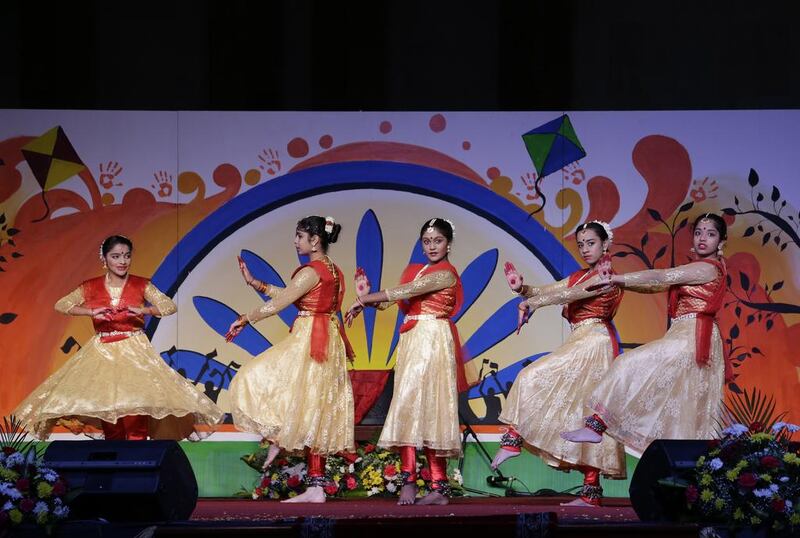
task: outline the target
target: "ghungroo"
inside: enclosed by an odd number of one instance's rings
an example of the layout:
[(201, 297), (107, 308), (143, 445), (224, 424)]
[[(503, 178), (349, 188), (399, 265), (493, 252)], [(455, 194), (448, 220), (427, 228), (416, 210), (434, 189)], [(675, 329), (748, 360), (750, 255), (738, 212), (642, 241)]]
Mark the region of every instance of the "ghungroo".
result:
[(593, 504), (599, 504), (600, 499), (602, 498), (603, 488), (599, 485), (592, 485), (584, 484), (581, 490), (581, 494), (580, 495), (581, 499), (588, 503)]
[(593, 413), (593, 415), (585, 419), (585, 426), (588, 428), (601, 435), (606, 431), (607, 427), (605, 423), (599, 415)]
[(320, 487), (324, 488), (328, 483), (328, 479), (324, 476), (311, 476), (307, 475), (305, 478), (305, 483), (307, 488), (314, 487)]
[(411, 473), (407, 471), (401, 471), (397, 476), (397, 481), (399, 484), (401, 486), (409, 484), (416, 484), (416, 475)]
[(519, 452), (523, 444), (523, 440), (521, 436), (513, 429), (509, 428), (501, 437), (500, 444), (501, 448), (515, 452)]
[(436, 480), (431, 483), (431, 490), (436, 492), (446, 497), (452, 497), (452, 489), (449, 484), (449, 481), (445, 480)]

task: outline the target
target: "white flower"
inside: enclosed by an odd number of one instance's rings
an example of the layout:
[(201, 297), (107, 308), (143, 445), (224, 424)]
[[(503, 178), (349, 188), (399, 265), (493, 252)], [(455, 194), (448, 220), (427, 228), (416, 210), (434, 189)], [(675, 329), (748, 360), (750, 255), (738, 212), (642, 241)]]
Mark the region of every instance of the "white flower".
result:
[(258, 500), (259, 498), (259, 496), (254, 490), (252, 494), (252, 499), (254, 500)]
[(720, 469), (721, 467), (722, 469), (723, 464), (722, 460), (719, 458), (713, 458), (708, 464), (711, 469), (715, 471)]
[(800, 426), (794, 424), (783, 422), (776, 422), (771, 429), (772, 432), (776, 434), (782, 429), (785, 428), (788, 432), (792, 433), (800, 431)]
[(44, 502), (42, 501), (38, 501), (40, 502), (37, 502), (33, 509), (33, 513), (37, 515), (37, 517), (40, 513), (49, 511), (48, 505)]
[(734, 424), (729, 427), (722, 430), (722, 433), (726, 435), (731, 435), (735, 437), (738, 437), (749, 431), (748, 427), (742, 424)]
[(349, 473), (353, 473), (355, 472), (355, 468), (354, 464), (350, 464), (348, 467), (348, 471)]
[(453, 471), (453, 480), (459, 484), (459, 485), (463, 485), (463, 478), (461, 473), (459, 469), (456, 467)]
[(787, 476), (783, 476), (779, 478), (779, 481), (783, 483), (787, 482), (791, 479)]
[(14, 504), (9, 501), (6, 501), (2, 508), (3, 511), (9, 511), (14, 508)]
[(772, 492), (776, 492), (779, 490), (779, 486), (776, 484), (771, 484), (769, 487), (769, 488)]
[(753, 490), (753, 494), (757, 497), (762, 498), (771, 497), (772, 495), (772, 491), (768, 488), (764, 488), (760, 489), (755, 489)]
[(9, 468), (20, 465), (24, 463), (24, 458), (22, 454), (16, 451), (15, 453), (7, 457), (5, 463), (5, 467)]
[(55, 482), (58, 478), (58, 474), (54, 471), (50, 469), (44, 469), (44, 467), (41, 471), (42, 477), (47, 482), (51, 483)]
[(388, 491), (392, 493), (396, 492), (397, 488), (396, 484), (393, 482), (388, 482), (386, 485), (387, 492)]
[(65, 518), (69, 513), (69, 509), (66, 505), (62, 505), (60, 504), (54, 508), (53, 513), (56, 517), (61, 518)]
[(785, 505), (786, 511), (787, 513), (791, 513), (793, 505), (792, 501), (787, 499), (786, 501), (785, 499)]
[(359, 463), (363, 461), (363, 458), (362, 457), (358, 457), (355, 461), (355, 463)]
[(341, 473), (345, 473), (346, 471), (346, 467), (343, 465), (339, 467), (339, 472)]
[(7, 483), (0, 483), (0, 493), (13, 500), (20, 499), (22, 496), (20, 492), (14, 487)]

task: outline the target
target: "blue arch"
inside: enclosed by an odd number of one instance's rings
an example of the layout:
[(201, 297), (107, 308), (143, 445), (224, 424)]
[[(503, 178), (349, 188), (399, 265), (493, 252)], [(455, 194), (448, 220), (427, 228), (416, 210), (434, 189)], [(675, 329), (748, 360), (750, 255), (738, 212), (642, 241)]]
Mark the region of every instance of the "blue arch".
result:
[[(513, 237), (538, 258), (554, 279), (558, 280), (578, 269), (579, 265), (558, 240), (518, 206), (482, 186), (448, 172), (413, 164), (379, 161), (358, 161), (323, 165), (290, 173), (257, 186), (229, 201), (203, 220), (181, 239), (163, 261), (153, 276), (152, 283), (172, 297), (191, 271), (223, 240), (240, 228), (275, 209), (304, 198), (331, 192), (366, 189), (380, 189), (416, 193), (455, 204), (491, 222)], [(148, 323), (147, 332), (151, 338), (160, 319), (154, 318)]]

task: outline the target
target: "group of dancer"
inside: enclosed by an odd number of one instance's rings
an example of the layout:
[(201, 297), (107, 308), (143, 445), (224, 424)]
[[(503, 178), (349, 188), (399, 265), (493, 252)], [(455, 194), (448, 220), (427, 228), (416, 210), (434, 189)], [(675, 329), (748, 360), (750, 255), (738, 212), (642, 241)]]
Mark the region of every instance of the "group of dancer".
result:
[[(710, 436), (722, 397), (724, 364), (720, 336), (714, 320), (725, 290), (725, 267), (721, 254), (727, 226), (719, 216), (707, 213), (694, 221), (694, 253), (698, 261), (671, 269), (615, 274), (607, 253), (613, 235), (607, 224), (589, 221), (576, 231), (577, 247), (588, 267), (553, 285), (529, 287), (511, 264), (506, 264), (506, 277), (511, 288), (521, 295), (520, 324), (525, 323), (536, 308), (561, 303), (573, 333), (559, 349), (521, 370), (508, 395), (500, 419), (509, 425), (492, 466), (518, 455), (523, 445), (550, 465), (563, 470), (577, 469), (585, 475), (581, 498), (573, 502), (596, 506), (603, 492), (598, 477), (625, 478), (624, 444), (642, 451), (654, 438), (704, 438)], [(282, 452), (307, 455), (306, 492), (285, 502), (325, 502), (325, 457), (354, 449), (354, 410), (347, 364), (353, 355), (340, 315), (345, 289), (343, 273), (328, 255), (329, 246), (337, 241), (341, 228), (332, 217), (309, 216), (298, 221), (293, 246), (310, 261), (297, 269), (285, 289), (256, 280), (240, 258), (238, 263), (245, 283), (271, 299), (232, 322), (225, 339), (234, 341), (245, 326), (270, 317), (293, 303), (299, 310), (289, 336), (239, 369), (229, 387), (229, 410), (237, 429), (259, 434), (270, 443), (264, 469)], [(147, 279), (129, 274), (134, 245), (124, 236), (110, 236), (99, 249), (106, 275), (88, 280), (56, 304), (58, 312), (91, 317), (96, 334), (79, 352), (31, 393), (13, 412), (35, 436), (45, 439), (56, 425), (107, 439), (196, 439), (220, 423), (225, 413), (161, 359), (143, 333), (144, 317), (171, 315), (176, 306)], [(399, 451), (401, 460), (399, 504), (446, 504), (449, 497), (446, 459), (462, 454), (457, 395), (468, 387), (454, 319), (464, 299), (458, 271), (448, 261), (455, 229), (449, 220), (435, 217), (423, 223), (419, 238), (428, 263), (408, 265), (398, 286), (374, 292), (361, 268), (355, 275), (356, 300), (343, 316), (348, 326), (366, 308), (386, 309), (395, 303), (404, 315), (397, 351), (393, 396), (377, 446)], [(664, 337), (620, 356), (611, 322), (625, 290), (653, 293), (669, 289), (670, 329)], [(432, 479), (431, 492), (417, 500), (416, 450), (424, 450)], [(583, 418), (586, 407), (594, 414)]]

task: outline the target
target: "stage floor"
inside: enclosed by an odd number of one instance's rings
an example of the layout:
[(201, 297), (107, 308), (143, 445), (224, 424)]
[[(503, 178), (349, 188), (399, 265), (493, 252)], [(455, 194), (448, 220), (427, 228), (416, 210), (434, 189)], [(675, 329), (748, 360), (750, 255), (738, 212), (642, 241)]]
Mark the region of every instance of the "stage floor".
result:
[(346, 499), (329, 499), (325, 504), (292, 504), (273, 501), (238, 499), (200, 499), (192, 516), (191, 521), (259, 521), (315, 517), (338, 519), (442, 518), (454, 518), (459, 519), (473, 517), (514, 515), (526, 513), (555, 513), (560, 523), (574, 522), (598, 524), (639, 523), (638, 519), (627, 498), (606, 498), (602, 507), (595, 508), (559, 506), (561, 502), (568, 502), (575, 497), (462, 497), (453, 499), (446, 506), (397, 506), (396, 499), (386, 498)]

